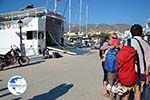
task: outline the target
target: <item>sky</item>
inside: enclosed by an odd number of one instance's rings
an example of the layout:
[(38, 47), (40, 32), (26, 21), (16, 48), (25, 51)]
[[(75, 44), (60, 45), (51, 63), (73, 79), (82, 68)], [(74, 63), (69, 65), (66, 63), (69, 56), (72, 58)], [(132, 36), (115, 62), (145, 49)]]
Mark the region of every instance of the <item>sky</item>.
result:
[[(146, 22), (149, 17), (150, 19), (150, 0), (82, 0), (82, 15), (81, 13), (82, 19), (82, 24), (85, 24), (86, 22), (86, 6), (88, 6), (88, 18), (87, 20), (88, 24), (129, 24), (131, 25), (136, 23), (140, 24), (145, 25)], [(47, 0), (0, 0), (0, 13), (7, 12), (16, 11), (27, 6), (29, 4), (33, 4), (35, 8), (36, 7), (46, 7), (46, 4)], [(72, 9), (71, 16), (71, 23), (75, 24), (79, 24), (79, 18), (80, 12), (79, 14), (80, 8), (80, 0), (72, 0), (72, 4), (71, 11)], [(57, 12), (62, 13), (60, 14), (64, 15), (66, 22), (68, 22), (68, 0), (58, 0), (61, 2), (58, 2), (57, 7)], [(54, 9), (54, 1), (56, 0), (48, 0), (47, 7), (49, 9), (53, 11)]]

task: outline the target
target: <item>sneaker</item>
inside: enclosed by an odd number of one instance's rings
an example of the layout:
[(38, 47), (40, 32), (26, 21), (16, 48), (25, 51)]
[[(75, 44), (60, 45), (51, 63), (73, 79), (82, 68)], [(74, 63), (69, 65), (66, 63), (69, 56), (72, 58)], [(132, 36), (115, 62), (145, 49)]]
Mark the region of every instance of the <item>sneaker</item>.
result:
[(116, 94), (120, 95), (118, 96), (122, 96), (124, 94), (120, 92)]
[(113, 87), (112, 85), (111, 92), (119, 95), (122, 95), (127, 92), (127, 89), (126, 88), (119, 85), (120, 86), (114, 85)]
[(113, 85), (111, 89), (111, 92), (115, 94), (116, 93), (118, 93), (118, 90), (117, 85)]
[(127, 88), (126, 88), (122, 86), (118, 86), (119, 92), (126, 93), (127, 92)]
[(107, 87), (106, 87), (108, 91), (111, 91), (111, 85), (109, 84), (107, 84)]

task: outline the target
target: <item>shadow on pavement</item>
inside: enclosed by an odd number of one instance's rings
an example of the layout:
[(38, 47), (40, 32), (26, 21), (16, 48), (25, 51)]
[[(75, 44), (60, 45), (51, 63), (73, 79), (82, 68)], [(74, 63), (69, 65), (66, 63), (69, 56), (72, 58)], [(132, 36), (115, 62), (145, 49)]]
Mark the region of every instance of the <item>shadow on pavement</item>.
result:
[(4, 68), (5, 69), (1, 70), (2, 71), (13, 69), (23, 67), (27, 67), (29, 65), (39, 64), (43, 62), (46, 62), (44, 61), (37, 61), (35, 62), (31, 62), (30, 64), (22, 66), (19, 65), (13, 66), (4, 67)]
[(1, 89), (0, 88), (0, 98), (1, 98), (11, 94), (10, 92), (4, 93), (5, 94), (1, 93), (2, 92), (8, 90), (8, 88), (6, 87)]
[(19, 97), (17, 98), (11, 100), (21, 100), (23, 98)]
[(3, 91), (9, 89), (6, 87), (1, 89), (0, 90), (1, 91)]
[(55, 100), (61, 96), (62, 96), (68, 92), (73, 86), (73, 84), (68, 84), (64, 83), (54, 88), (47, 93), (42, 94), (35, 96), (31, 99), (28, 100)]
[(2, 97), (12, 94), (10, 92), (0, 95), (0, 98), (2, 98)]
[[(12, 94), (9, 92), (7, 87), (4, 88), (0, 89), (0, 100), (1, 100), (1, 99), (1, 98)], [(20, 97), (16, 98), (11, 100), (20, 100), (22, 98)], [(1, 93), (4, 92), (5, 91), (5, 93)], [(2, 100), (6, 100), (4, 99), (2, 99)], [(8, 91), (8, 92), (7, 93), (7, 91)]]

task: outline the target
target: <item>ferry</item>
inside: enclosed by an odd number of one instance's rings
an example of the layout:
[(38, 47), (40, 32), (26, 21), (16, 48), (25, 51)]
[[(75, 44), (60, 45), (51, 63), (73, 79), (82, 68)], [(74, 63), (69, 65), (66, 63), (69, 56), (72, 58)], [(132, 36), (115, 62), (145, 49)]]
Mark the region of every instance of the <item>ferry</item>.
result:
[[(22, 35), (22, 42), (24, 49), (25, 52), (27, 56), (33, 55), (37, 55), (43, 52), (43, 51), (47, 46), (51, 46), (55, 45), (59, 43), (64, 33), (64, 18), (61, 14), (51, 11), (50, 11), (45, 8), (39, 7), (41, 8), (32, 8), (22, 9), (18, 11), (4, 13), (0, 13), (0, 54), (4, 54), (8, 51), (10, 50), (10, 46), (15, 45), (19, 47), (20, 47), (20, 31)], [(23, 24), (21, 28), (19, 28), (18, 21), (22, 20)]]

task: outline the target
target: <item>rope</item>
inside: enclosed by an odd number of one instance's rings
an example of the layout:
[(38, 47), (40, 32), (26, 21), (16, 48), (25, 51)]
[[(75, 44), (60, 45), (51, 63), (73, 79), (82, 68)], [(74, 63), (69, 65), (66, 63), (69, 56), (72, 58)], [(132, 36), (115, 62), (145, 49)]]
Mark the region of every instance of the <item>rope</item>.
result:
[(54, 38), (51, 34), (51, 33), (48, 32), (49, 35), (52, 39), (61, 49), (65, 50), (65, 48), (60, 45)]
[[(60, 48), (66, 52), (67, 51), (74, 53), (74, 52), (68, 50), (63, 47), (56, 41), (52, 35), (48, 32), (49, 35), (52, 39)], [(76, 56), (76, 53), (75, 54)], [(74, 55), (74, 54), (73, 53), (73, 55)]]

